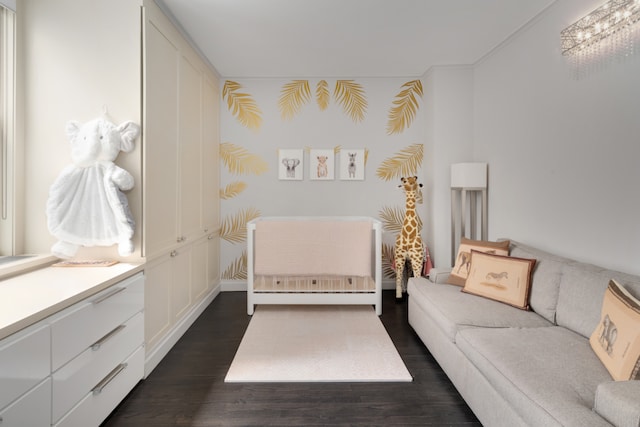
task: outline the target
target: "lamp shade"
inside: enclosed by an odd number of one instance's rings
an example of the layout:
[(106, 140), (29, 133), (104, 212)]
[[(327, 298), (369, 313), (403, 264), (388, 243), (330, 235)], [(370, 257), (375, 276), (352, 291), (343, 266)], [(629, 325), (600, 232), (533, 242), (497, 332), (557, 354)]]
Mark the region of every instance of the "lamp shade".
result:
[(465, 188), (482, 189), (487, 187), (487, 163), (458, 163), (451, 165), (451, 188)]

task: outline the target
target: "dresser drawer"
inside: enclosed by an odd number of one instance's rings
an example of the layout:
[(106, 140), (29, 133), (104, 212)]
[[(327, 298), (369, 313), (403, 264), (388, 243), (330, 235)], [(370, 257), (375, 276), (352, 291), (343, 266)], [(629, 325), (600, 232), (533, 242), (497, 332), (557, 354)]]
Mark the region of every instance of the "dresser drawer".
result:
[(99, 383), (95, 386), (94, 390), (85, 395), (80, 402), (54, 426), (58, 427), (80, 427), (97, 426), (101, 423), (140, 380), (144, 373), (144, 349), (141, 347), (124, 362), (118, 365)]
[(48, 325), (38, 324), (10, 336), (0, 341), (0, 410), (46, 378), (50, 372), (50, 331)]
[(126, 279), (98, 294), (65, 310), (56, 317), (51, 324), (52, 348), (52, 372), (56, 370), (99, 340), (119, 325), (123, 323), (144, 308), (144, 275), (140, 273), (130, 278)]
[(0, 411), (0, 426), (5, 427), (48, 427), (51, 423), (50, 417), (51, 401), (51, 378), (47, 379), (6, 408)]
[(67, 412), (119, 364), (144, 343), (144, 314), (140, 312), (126, 322), (107, 334), (95, 345), (89, 348), (58, 370), (53, 375), (53, 397), (52, 418), (54, 423)]

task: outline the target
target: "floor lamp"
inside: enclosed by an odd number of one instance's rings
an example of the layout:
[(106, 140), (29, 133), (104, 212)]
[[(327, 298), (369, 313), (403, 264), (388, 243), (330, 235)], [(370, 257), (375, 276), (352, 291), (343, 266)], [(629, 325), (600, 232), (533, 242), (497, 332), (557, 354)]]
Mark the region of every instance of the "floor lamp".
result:
[[(481, 239), (486, 241), (488, 237), (487, 204), (487, 163), (458, 163), (451, 165), (451, 266), (455, 265), (455, 259), (457, 254), (456, 245), (461, 237), (466, 237), (472, 239), (477, 239), (477, 199), (481, 198)], [(470, 224), (470, 235), (466, 236), (466, 228), (467, 218)], [(467, 200), (469, 204), (469, 211), (467, 216)]]

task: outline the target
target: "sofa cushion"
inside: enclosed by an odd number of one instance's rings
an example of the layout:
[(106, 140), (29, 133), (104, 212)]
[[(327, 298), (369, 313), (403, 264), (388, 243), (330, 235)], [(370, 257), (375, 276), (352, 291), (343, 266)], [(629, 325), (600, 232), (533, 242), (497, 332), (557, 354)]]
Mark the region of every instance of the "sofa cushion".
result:
[(596, 391), (594, 410), (603, 417), (617, 427), (640, 427), (640, 381), (610, 381), (599, 384)]
[(529, 303), (531, 309), (551, 322), (555, 322), (560, 280), (563, 264), (567, 262), (567, 259), (557, 256), (512, 240), (510, 248), (510, 255), (514, 257), (525, 258), (532, 258), (537, 260), (532, 276)]
[(640, 297), (640, 277), (605, 269), (589, 264), (577, 262), (564, 264), (560, 283), (556, 319), (557, 324), (568, 328), (586, 337), (590, 336), (600, 321), (602, 301), (610, 279), (614, 279), (621, 284), (636, 298)]
[(631, 295), (619, 284), (615, 280), (611, 280), (606, 291), (602, 304), (601, 318), (600, 322), (589, 339), (592, 349), (610, 373), (614, 380), (633, 380), (640, 379), (640, 302)]
[(521, 327), (540, 327), (553, 326), (550, 322), (531, 311), (524, 311), (505, 304), (462, 292), (460, 287), (448, 284), (435, 284), (423, 278), (414, 278), (409, 278), (408, 289), (409, 297), (427, 313), (431, 315), (434, 322), (438, 325), (451, 341), (455, 342), (457, 332), (461, 329), (475, 327), (501, 328), (514, 326)]
[(602, 382), (610, 380), (610, 376), (591, 349), (587, 339), (565, 328), (559, 327), (541, 328), (502, 328), (498, 329), (478, 328), (460, 330), (455, 341), (460, 349), (519, 414), (532, 425), (593, 426), (610, 425), (592, 410), (594, 404), (596, 387)]
[(453, 267), (448, 279), (448, 283), (459, 286), (464, 286), (468, 274), (471, 258), (471, 251), (473, 250), (501, 255), (509, 255), (509, 240), (505, 240), (496, 242), (473, 240), (462, 237), (460, 243), (454, 266)]
[(471, 250), (471, 265), (467, 279), (463, 288), (463, 292), (474, 294), (508, 304), (520, 309), (528, 310), (532, 269), (535, 265), (536, 260), (491, 254)]

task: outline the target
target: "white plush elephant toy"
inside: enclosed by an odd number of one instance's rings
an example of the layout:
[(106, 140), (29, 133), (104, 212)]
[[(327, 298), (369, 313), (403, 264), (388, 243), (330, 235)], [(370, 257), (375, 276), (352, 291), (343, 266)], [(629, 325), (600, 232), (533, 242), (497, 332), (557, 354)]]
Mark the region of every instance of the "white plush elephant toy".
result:
[(71, 120), (66, 127), (66, 132), (70, 142), (72, 163), (62, 171), (50, 188), (46, 209), (49, 232), (59, 240), (51, 248), (52, 254), (60, 258), (72, 258), (77, 252), (80, 246), (105, 246), (118, 245), (118, 253), (122, 256), (132, 255), (134, 248), (132, 240), (135, 224), (124, 192), (134, 187), (134, 180), (131, 174), (113, 163), (120, 151), (129, 152), (134, 149), (134, 143), (140, 132), (140, 127), (132, 122), (125, 122), (118, 126), (102, 117), (83, 124)]

